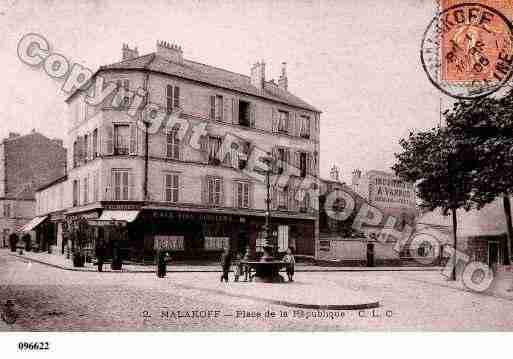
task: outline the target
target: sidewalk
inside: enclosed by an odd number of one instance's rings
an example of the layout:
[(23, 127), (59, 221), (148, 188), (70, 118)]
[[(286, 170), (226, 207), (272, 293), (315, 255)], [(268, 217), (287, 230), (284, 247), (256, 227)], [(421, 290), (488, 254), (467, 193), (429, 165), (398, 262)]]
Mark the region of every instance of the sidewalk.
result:
[[(61, 269), (66, 270), (88, 272), (93, 271), (97, 271), (97, 267), (91, 263), (85, 263), (85, 267), (73, 267), (72, 260), (61, 255), (49, 254), (45, 252), (36, 253), (24, 251), (22, 256), (7, 249), (0, 249), (12, 256)], [(378, 267), (347, 267), (325, 266), (319, 266), (308, 264), (296, 263), (296, 272), (338, 272), (361, 271), (441, 271), (440, 267)], [(204, 265), (174, 263), (170, 262), (167, 267), (167, 272), (221, 272), (220, 266), (216, 264)], [(123, 264), (122, 270), (110, 270), (110, 263), (106, 263), (103, 267), (104, 272), (123, 273), (144, 273), (155, 272), (155, 265)]]

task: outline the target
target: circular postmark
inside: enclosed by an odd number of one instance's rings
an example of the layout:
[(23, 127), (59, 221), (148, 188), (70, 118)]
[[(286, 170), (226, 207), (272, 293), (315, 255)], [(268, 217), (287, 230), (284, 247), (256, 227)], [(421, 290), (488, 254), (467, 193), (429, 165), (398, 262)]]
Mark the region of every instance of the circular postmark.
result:
[(422, 65), (431, 83), (444, 93), (454, 98), (469, 99), (483, 97), (491, 94), (503, 87), (509, 80), (513, 73), (513, 26), (507, 18), (497, 10), (487, 5), (476, 3), (462, 3), (442, 10), (430, 23), (426, 30), (422, 39), (420, 55)]

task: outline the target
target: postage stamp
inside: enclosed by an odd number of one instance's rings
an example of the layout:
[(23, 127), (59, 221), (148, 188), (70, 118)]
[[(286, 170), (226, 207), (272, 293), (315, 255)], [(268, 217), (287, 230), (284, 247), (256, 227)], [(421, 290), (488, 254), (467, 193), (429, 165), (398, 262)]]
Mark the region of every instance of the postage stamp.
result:
[(500, 11), (485, 3), (457, 3), (453, 4), (449, 1), (441, 1), (440, 6), (440, 11), (432, 20), (426, 30), (421, 44), (421, 59), (422, 65), (431, 83), (444, 93), (455, 98), (476, 98), (489, 95), (507, 84), (513, 72), (513, 28), (510, 20)]

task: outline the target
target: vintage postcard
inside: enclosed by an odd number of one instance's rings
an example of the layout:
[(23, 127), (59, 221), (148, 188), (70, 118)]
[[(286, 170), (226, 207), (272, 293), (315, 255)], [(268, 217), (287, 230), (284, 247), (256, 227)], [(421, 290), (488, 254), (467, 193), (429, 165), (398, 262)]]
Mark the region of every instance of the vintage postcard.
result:
[(3, 84), (0, 88), (0, 337), (19, 332), (14, 352), (51, 352), (55, 343), (43, 335), (37, 341), (22, 333), (47, 332), (182, 332), (513, 331), (512, 213), (513, 175), (513, 2), (509, 0), (251, 1), (25, 0), (0, 0), (0, 60)]

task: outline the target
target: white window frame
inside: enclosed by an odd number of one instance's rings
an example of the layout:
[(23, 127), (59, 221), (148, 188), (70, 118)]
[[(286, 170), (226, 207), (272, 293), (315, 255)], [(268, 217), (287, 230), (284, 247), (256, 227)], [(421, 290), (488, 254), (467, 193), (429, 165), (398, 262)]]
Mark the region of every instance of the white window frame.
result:
[(164, 173), (164, 202), (177, 203), (179, 200), (179, 187), (180, 179), (178, 173)]
[(311, 136), (310, 125), (311, 127), (311, 120), (309, 116), (304, 115), (300, 115), (300, 134), (299, 132), (300, 137), (307, 138), (308, 140)]
[(221, 205), (222, 201), (223, 191), (223, 182), (222, 178), (218, 177), (209, 176), (207, 179), (207, 200), (210, 205), (214, 205), (218, 206)]
[[(112, 177), (112, 199), (117, 201), (130, 200), (130, 170), (124, 169), (112, 169), (111, 175)], [(119, 187), (117, 184), (116, 177), (119, 173)], [(118, 194), (118, 187), (119, 189), (119, 197)], [(125, 178), (126, 180), (126, 187), (125, 184)]]
[(244, 181), (235, 181), (235, 194), (236, 192), (235, 201), (235, 207), (240, 208), (250, 208), (250, 199), (251, 183)]
[(180, 142), (178, 136), (178, 131), (176, 130), (170, 130), (166, 132), (166, 157), (170, 159), (180, 160)]
[(282, 110), (278, 110), (278, 127), (277, 125), (278, 132), (287, 133), (288, 133), (290, 117), (290, 113), (287, 111)]

